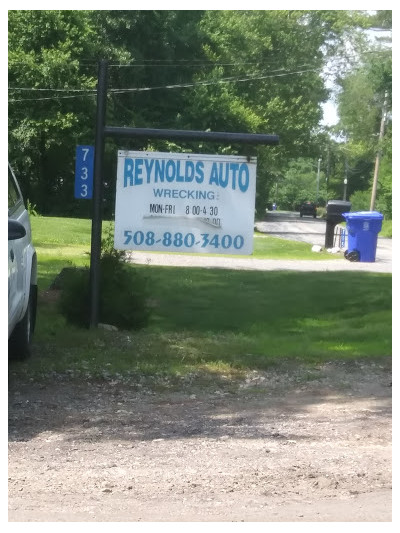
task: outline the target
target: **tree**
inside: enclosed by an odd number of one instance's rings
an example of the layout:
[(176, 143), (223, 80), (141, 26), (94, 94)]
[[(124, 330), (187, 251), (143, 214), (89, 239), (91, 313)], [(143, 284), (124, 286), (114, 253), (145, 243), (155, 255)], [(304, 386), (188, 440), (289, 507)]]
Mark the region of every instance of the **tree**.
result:
[[(338, 128), (346, 138), (346, 143), (342, 145), (342, 151), (352, 167), (350, 179), (352, 186), (350, 191), (371, 191), (375, 160), (378, 150), (382, 152), (383, 156), (379, 174), (378, 191), (379, 208), (387, 215), (391, 217), (391, 123), (392, 83), (392, 69), (391, 48), (374, 45), (362, 51), (358, 68), (354, 69), (339, 80), (341, 91), (338, 97), (339, 106), (338, 111), (340, 119)], [(386, 117), (383, 141), (378, 140), (382, 117), (385, 112)]]
[[(95, 92), (98, 59), (104, 58), (110, 61), (107, 123), (111, 125), (268, 133), (278, 133), (282, 141), (278, 147), (244, 148), (240, 146), (219, 146), (194, 143), (180, 143), (175, 149), (251, 155), (258, 156), (257, 206), (264, 207), (276, 178), (283, 175), (290, 161), (299, 157), (319, 158), (321, 105), (329, 97), (321, 73), (328, 58), (355, 34), (354, 29), (364, 25), (367, 18), (361, 12), (336, 11), (76, 11), (9, 11), (10, 156), (15, 162), (27, 196), (42, 212), (81, 213), (89, 206), (72, 199), (74, 172), (73, 164), (75, 144), (94, 143)], [(115, 142), (109, 140), (106, 145), (106, 176), (115, 176)], [(124, 148), (149, 148), (147, 141), (126, 140)], [(168, 150), (172, 144), (166, 141), (152, 142), (151, 148)], [(112, 197), (110, 185), (105, 192)]]
[[(118, 125), (164, 127), (176, 119), (180, 105), (179, 94), (170, 92), (167, 98), (161, 98), (155, 91), (131, 92), (132, 87), (164, 86), (176, 82), (176, 69), (169, 63), (176, 57), (196, 57), (198, 48), (194, 29), (200, 14), (196, 12), (111, 11), (9, 11), (9, 157), (16, 168), (26, 197), (30, 198), (42, 213), (61, 212), (65, 214), (72, 212), (88, 213), (89, 204), (73, 200), (74, 160), (76, 144), (93, 144), (96, 110), (97, 63), (103, 57), (111, 62), (107, 122)], [(109, 141), (106, 151), (106, 176), (113, 172), (110, 153), (115, 160), (116, 145)], [(121, 95), (110, 91), (121, 88), (127, 90)], [(185, 75), (180, 69), (179, 76)]]
[[(279, 134), (281, 141), (278, 147), (259, 147), (254, 152), (258, 158), (257, 198), (256, 203), (258, 211), (262, 212), (274, 183), (284, 172), (290, 160), (306, 156), (316, 156), (318, 148), (319, 125), (322, 115), (321, 104), (329, 97), (321, 73), (328, 58), (349, 39), (353, 39), (354, 28), (366, 24), (364, 16), (358, 13), (334, 11), (277, 11), (227, 11), (207, 12), (200, 24), (210, 43), (205, 48), (209, 61), (214, 63), (212, 71), (201, 73), (197, 79), (200, 84), (191, 94), (191, 103), (186, 116), (188, 122), (198, 124), (201, 129), (245, 131)], [(240, 147), (232, 147), (236, 154)]]
[[(106, 48), (88, 11), (9, 11), (9, 84), (11, 88), (9, 103), (9, 157), (17, 170), (25, 195), (33, 201), (41, 212), (50, 212), (59, 206), (63, 206), (64, 213), (68, 213), (68, 206), (73, 204), (74, 150), (76, 144), (93, 143), (93, 130), (95, 122), (95, 96), (97, 59), (106, 53)], [(116, 57), (123, 55), (114, 46), (114, 52), (107, 50), (110, 55)]]
[(291, 210), (298, 210), (301, 203), (308, 200), (323, 204), (326, 199), (326, 183), (325, 174), (320, 168), (319, 181), (317, 186), (318, 172), (318, 161), (304, 158), (299, 158), (289, 162), (287, 170), (283, 174), (277, 181), (271, 192), (272, 196), (271, 200), (276, 200), (280, 209)]

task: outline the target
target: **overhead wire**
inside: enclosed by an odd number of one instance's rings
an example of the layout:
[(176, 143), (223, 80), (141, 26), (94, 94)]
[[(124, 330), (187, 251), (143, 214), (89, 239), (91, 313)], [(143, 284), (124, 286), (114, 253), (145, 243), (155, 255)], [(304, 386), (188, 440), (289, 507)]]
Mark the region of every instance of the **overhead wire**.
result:
[[(227, 83), (240, 83), (261, 80), (270, 78), (297, 75), (309, 72), (321, 72), (321, 75), (326, 79), (335, 74), (333, 69), (321, 71), (321, 67), (315, 68), (305, 68), (304, 70), (286, 71), (279, 69), (272, 71), (272, 73), (257, 75), (234, 76), (217, 79), (149, 87), (117, 88), (109, 88), (108, 93), (119, 94), (167, 89), (189, 88), (199, 86), (213, 85)], [(8, 91), (21, 92), (28, 91), (32, 92), (39, 91), (41, 92), (74, 93), (78, 92), (82, 94), (50, 96), (37, 98), (13, 98), (9, 99), (10, 103), (33, 101), (61, 100), (95, 96), (97, 89), (49, 88), (29, 87), (10, 87)], [(161, 67), (181, 66), (166, 63), (172, 60), (149, 59), (144, 61), (148, 64), (111, 64), (108, 66), (121, 68), (141, 66), (148, 68)], [(212, 62), (207, 63), (202, 60), (175, 60), (183, 64), (190, 61), (200, 61), (197, 63), (191, 63), (183, 66), (190, 66), (194, 67), (205, 66), (227, 66), (250, 65), (254, 64), (255, 62), (224, 63)], [(343, 54), (334, 59), (347, 59), (354, 58), (355, 55)], [(387, 53), (388, 49), (365, 52), (368, 53)], [(161, 62), (162, 60), (166, 65), (155, 65), (154, 62)], [(300, 65), (296, 68), (310, 67), (311, 65)]]
[[(304, 69), (304, 70), (285, 72), (280, 72), (272, 74), (264, 74), (260, 76), (234, 77), (223, 78), (215, 80), (209, 80), (168, 85), (149, 87), (117, 88), (110, 88), (107, 92), (114, 94), (120, 94), (136, 92), (141, 92), (166, 89), (189, 88), (199, 86), (213, 85), (227, 83), (235, 83), (251, 81), (255, 81), (272, 78), (302, 74), (309, 72), (319, 72), (319, 69)], [(83, 97), (94, 96), (97, 90), (55, 89), (23, 88), (14, 88), (10, 87), (8, 91), (33, 91), (37, 90), (48, 91), (72, 92), (79, 91), (83, 93), (86, 91), (91, 94), (84, 94), (65, 96), (52, 96), (37, 98), (12, 98), (8, 102), (39, 101), (59, 99), (70, 99)]]

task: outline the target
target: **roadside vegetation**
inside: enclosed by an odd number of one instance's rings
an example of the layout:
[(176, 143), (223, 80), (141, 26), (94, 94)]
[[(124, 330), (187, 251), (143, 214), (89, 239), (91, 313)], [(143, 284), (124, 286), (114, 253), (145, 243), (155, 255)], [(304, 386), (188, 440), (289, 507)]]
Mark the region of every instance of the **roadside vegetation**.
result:
[[(45, 220), (41, 217), (32, 220), (39, 261), (39, 305), (33, 357), (27, 361), (14, 364), (11, 371), (26, 373), (33, 378), (54, 377), (54, 373), (71, 377), (105, 379), (155, 380), (158, 386), (165, 386), (185, 380), (234, 378), (252, 370), (265, 370), (276, 365), (304, 364), (314, 366), (332, 360), (391, 359), (391, 274), (336, 272), (317, 273), (277, 271), (269, 272), (146, 266), (130, 266), (132, 275), (139, 272), (146, 277), (150, 288), (148, 303), (151, 312), (147, 326), (138, 330), (122, 329), (118, 331), (92, 330), (69, 324), (60, 312), (57, 291), (48, 291), (49, 286), (62, 267), (88, 264), (89, 221)], [(283, 240), (282, 247), (290, 250), (293, 243)], [(300, 257), (296, 248), (293, 257)]]
[[(94, 145), (99, 59), (107, 59), (107, 124), (141, 128), (277, 134), (280, 140), (278, 146), (248, 145), (139, 138), (132, 143), (107, 136), (101, 163), (104, 179), (102, 214), (111, 219), (115, 210), (115, 168), (117, 151), (132, 146), (143, 151), (257, 156), (256, 212), (263, 213), (276, 202), (278, 209), (295, 211), (303, 200), (316, 200), (321, 215), (328, 199), (349, 198), (353, 211), (369, 209), (377, 153), (381, 154), (375, 206), (385, 217), (381, 236), (391, 236), (392, 200), (392, 11), (330, 10), (36, 10), (8, 11), (8, 158), (15, 171), (32, 218), (34, 243), (38, 251), (39, 305), (33, 359), (12, 366), (14, 372), (27, 372), (29, 376), (59, 374), (104, 378), (134, 375), (187, 376), (202, 373), (231, 376), (285, 362), (317, 365), (327, 360), (389, 357), (391, 333), (391, 275), (382, 274), (262, 272), (124, 265), (123, 270), (109, 269), (124, 285), (111, 285), (103, 295), (103, 309), (120, 308), (122, 317), (128, 314), (132, 298), (124, 288), (140, 276), (146, 279), (148, 317), (137, 330), (123, 323), (117, 331), (89, 330), (67, 321), (60, 309), (60, 293), (48, 288), (65, 266), (83, 268), (82, 286), (75, 285), (75, 297), (66, 306), (77, 311), (87, 302), (87, 269), (90, 258), (90, 203), (73, 196), (76, 145)], [(278, 239), (254, 232), (254, 259), (326, 260), (340, 257), (323, 252), (313, 253), (309, 244)], [(338, 122), (333, 127), (325, 123), (323, 105), (336, 95)], [(380, 30), (378, 39), (371, 41), (368, 36), (372, 28)], [(125, 294), (124, 311), (114, 294)], [(78, 322), (86, 322), (75, 312)]]
[[(209, 153), (257, 156), (256, 209), (261, 213), (275, 202), (280, 209), (294, 210), (304, 200), (316, 201), (320, 208), (330, 199), (349, 198), (355, 211), (370, 205), (376, 156), (381, 153), (375, 208), (389, 220), (392, 216), (392, 47), (391, 42), (392, 10), (322, 10), (8, 10), (9, 159), (21, 184), (23, 194), (39, 214), (81, 217), (88, 216), (89, 204), (73, 197), (70, 178), (74, 175), (76, 145), (93, 145), (99, 57), (109, 60), (107, 119), (108, 124), (150, 128), (278, 134), (280, 145), (247, 147), (235, 144), (136, 139), (134, 149), (147, 151)], [(107, 137), (104, 159), (104, 210), (110, 217), (114, 209), (113, 180), (117, 150), (122, 148), (120, 141)], [(323, 119), (323, 105), (331, 98), (337, 101), (338, 124), (330, 126)], [(383, 112), (386, 119), (381, 137), (380, 128)], [(349, 180), (344, 191), (344, 177)]]

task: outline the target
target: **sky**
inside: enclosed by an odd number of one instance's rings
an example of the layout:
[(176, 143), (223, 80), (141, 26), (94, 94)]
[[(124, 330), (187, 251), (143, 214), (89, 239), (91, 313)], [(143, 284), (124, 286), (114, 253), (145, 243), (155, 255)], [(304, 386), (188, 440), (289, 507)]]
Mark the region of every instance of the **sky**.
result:
[(334, 101), (330, 100), (324, 104), (323, 105), (323, 113), (324, 113), (323, 117), (322, 124), (328, 126), (332, 126), (336, 124), (338, 122), (337, 107)]
[[(338, 122), (339, 118), (337, 112), (337, 106), (333, 98), (321, 106), (324, 113), (323, 117), (322, 124), (328, 126), (333, 126)], [(392, 37), (392, 31), (384, 32), (380, 31), (368, 30), (367, 34), (372, 42), (379, 37)], [(329, 89), (333, 89), (334, 85), (331, 84), (327, 86)]]

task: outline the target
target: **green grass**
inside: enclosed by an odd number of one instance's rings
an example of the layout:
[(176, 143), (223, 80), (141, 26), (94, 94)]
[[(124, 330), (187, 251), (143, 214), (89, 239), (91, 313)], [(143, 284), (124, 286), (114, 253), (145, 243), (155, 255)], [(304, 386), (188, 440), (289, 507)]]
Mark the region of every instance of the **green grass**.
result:
[(392, 238), (392, 220), (385, 220), (385, 218), (382, 222), (382, 229), (380, 233), (379, 234), (381, 237)]
[(86, 219), (74, 219), (58, 217), (41, 217), (31, 217), (31, 221), (33, 240), (37, 253), (38, 261), (38, 282), (39, 290), (44, 290), (48, 288), (56, 276), (64, 267), (73, 265), (80, 266), (88, 266), (90, 262), (91, 221)]
[[(239, 375), (249, 369), (265, 369), (282, 364), (300, 364), (313, 365), (332, 360), (353, 360), (369, 358), (391, 358), (391, 275), (362, 272), (325, 272), (253, 271), (147, 266), (134, 266), (150, 279), (152, 315), (149, 326), (137, 332), (121, 331), (84, 330), (68, 325), (57, 310), (56, 304), (41, 294), (34, 348), (35, 354), (31, 360), (13, 365), (13, 371), (26, 373), (33, 377), (56, 372), (83, 377), (142, 376), (188, 376), (204, 371), (208, 376)], [(56, 224), (44, 224), (45, 219), (37, 218), (32, 223), (39, 260), (39, 286), (42, 290), (47, 288), (51, 279), (64, 265), (88, 263), (87, 249), (91, 224), (87, 220), (68, 225), (61, 219), (64, 232), (53, 233)], [(291, 246), (291, 241), (279, 242), (283, 255)]]
[(261, 233), (255, 232), (254, 237), (254, 252), (252, 257), (258, 259), (271, 259), (294, 260), (316, 260), (314, 261), (339, 259), (344, 257), (341, 255), (330, 254), (324, 250), (317, 253), (311, 251), (312, 245), (307, 243), (272, 237)]
[[(48, 288), (53, 279), (62, 268), (74, 264), (81, 266), (88, 265), (90, 260), (91, 221), (86, 219), (73, 219), (58, 217), (31, 217), (33, 240), (37, 251), (39, 264), (39, 289)], [(319, 253), (312, 252), (310, 244), (271, 237), (267, 235), (255, 232), (254, 237), (254, 252), (252, 258), (261, 259), (321, 260), (340, 258), (324, 251)], [(103, 236), (110, 226), (110, 222), (103, 222)], [(250, 257), (236, 255), (233, 257)]]

